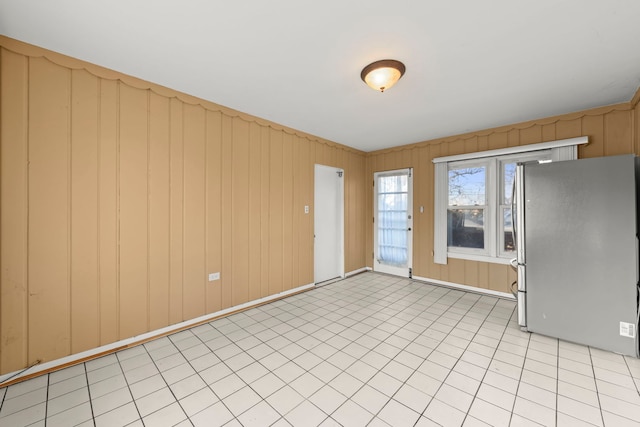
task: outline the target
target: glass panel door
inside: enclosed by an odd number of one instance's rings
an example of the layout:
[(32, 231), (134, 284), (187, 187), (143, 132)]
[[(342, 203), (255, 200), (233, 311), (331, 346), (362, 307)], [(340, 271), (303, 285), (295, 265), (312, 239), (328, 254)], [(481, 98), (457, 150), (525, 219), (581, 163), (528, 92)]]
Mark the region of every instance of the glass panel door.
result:
[(411, 226), (412, 222), (411, 213), (412, 208), (411, 197), (411, 169), (405, 169), (394, 171), (376, 173), (374, 185), (374, 235), (375, 239), (374, 246), (374, 270), (402, 276), (409, 277), (411, 265)]

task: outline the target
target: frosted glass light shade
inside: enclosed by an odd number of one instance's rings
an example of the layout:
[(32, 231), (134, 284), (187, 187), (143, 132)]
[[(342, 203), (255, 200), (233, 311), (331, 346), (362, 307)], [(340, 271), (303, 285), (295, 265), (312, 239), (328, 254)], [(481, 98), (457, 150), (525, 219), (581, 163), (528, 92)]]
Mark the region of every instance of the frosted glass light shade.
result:
[(406, 69), (403, 63), (396, 60), (391, 60), (387, 59), (374, 62), (368, 65), (362, 70), (361, 75), (362, 80), (371, 88), (383, 92), (394, 85), (403, 75)]

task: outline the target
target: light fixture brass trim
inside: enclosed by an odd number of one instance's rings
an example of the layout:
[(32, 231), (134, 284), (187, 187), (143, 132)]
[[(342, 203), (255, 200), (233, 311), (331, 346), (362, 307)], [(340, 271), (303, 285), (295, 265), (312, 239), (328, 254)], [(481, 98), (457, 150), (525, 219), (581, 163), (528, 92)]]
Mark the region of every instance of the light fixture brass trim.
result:
[(404, 75), (406, 68), (402, 62), (390, 59), (386, 59), (377, 61), (365, 66), (361, 73), (361, 79), (371, 88), (382, 92), (391, 87)]

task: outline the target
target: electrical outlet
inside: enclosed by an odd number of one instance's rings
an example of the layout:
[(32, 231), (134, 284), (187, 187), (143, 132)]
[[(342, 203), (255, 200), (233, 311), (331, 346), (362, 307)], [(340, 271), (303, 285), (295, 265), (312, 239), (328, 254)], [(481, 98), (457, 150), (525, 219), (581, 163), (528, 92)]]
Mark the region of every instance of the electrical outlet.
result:
[(220, 278), (220, 272), (215, 272), (217, 273), (210, 273), (208, 277), (208, 280), (211, 281), (219, 280)]
[(306, 205), (304, 207), (304, 213), (307, 214), (309, 213), (309, 207), (310, 206)]

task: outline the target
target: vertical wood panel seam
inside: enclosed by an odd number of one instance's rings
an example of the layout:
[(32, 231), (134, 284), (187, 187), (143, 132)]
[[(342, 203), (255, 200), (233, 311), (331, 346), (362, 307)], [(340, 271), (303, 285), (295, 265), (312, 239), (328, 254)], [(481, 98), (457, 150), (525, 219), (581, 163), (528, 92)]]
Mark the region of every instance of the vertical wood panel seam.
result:
[(167, 115), (168, 127), (167, 167), (168, 173), (168, 196), (167, 200), (168, 220), (168, 244), (169, 246), (167, 251), (168, 279), (168, 289), (167, 287), (168, 296), (166, 304), (168, 324), (171, 324), (171, 304), (172, 272), (172, 265), (171, 261), (172, 251), (172, 169), (171, 165), (172, 147), (172, 112), (171, 99), (166, 98), (168, 103)]
[(116, 252), (116, 326), (118, 339), (122, 339), (120, 324), (120, 286), (121, 282), (120, 259), (120, 226), (121, 224), (120, 211), (120, 154), (121, 132), (120, 127), (121, 110), (120, 101), (121, 82), (117, 80), (116, 87), (116, 170)]
[[(262, 155), (262, 159), (268, 159), (267, 182), (266, 189), (267, 187), (267, 196), (266, 217), (265, 226), (268, 237), (267, 242), (271, 240), (270, 226), (271, 222), (271, 199), (270, 195), (271, 181), (271, 165), (270, 161), (271, 157), (271, 133), (268, 129), (267, 132), (261, 132), (261, 147), (262, 145), (262, 135), (266, 133), (266, 143), (267, 145), (266, 156)], [(269, 290), (271, 285), (270, 268), (270, 249), (266, 251), (266, 268), (267, 272), (266, 283), (266, 294), (269, 294)], [(271, 247), (269, 243), (267, 243), (267, 247)]]
[[(222, 207), (223, 193), (223, 188), (222, 157), (224, 142), (223, 143), (224, 131), (223, 132), (224, 122), (223, 114), (219, 112), (220, 119), (219, 132), (219, 151), (218, 164), (218, 182), (219, 186), (218, 197), (219, 197), (217, 205), (219, 212), (218, 218), (219, 222), (218, 225), (220, 232), (218, 233), (219, 239), (218, 244), (219, 248), (218, 255), (219, 256), (218, 263), (218, 267), (221, 273), (221, 275), (226, 273), (222, 271), (223, 263), (223, 213), (224, 211)], [(217, 283), (219, 306), (220, 308), (224, 308), (222, 294), (223, 294), (222, 277)]]
[(204, 203), (203, 208), (204, 212), (203, 219), (203, 236), (204, 264), (202, 267), (202, 277), (204, 292), (203, 291), (204, 299), (204, 314), (208, 314), (207, 301), (207, 272), (209, 252), (207, 243), (208, 241), (208, 184), (207, 175), (208, 161), (207, 163), (208, 155), (208, 149), (207, 151), (208, 143), (208, 111), (205, 107), (203, 110), (203, 130), (204, 136), (203, 143), (204, 147), (203, 160), (204, 164), (203, 173), (203, 196)]
[(67, 122), (67, 285), (68, 323), (68, 331), (67, 354), (71, 354), (73, 335), (73, 297), (72, 258), (72, 178), (73, 180), (72, 172), (72, 146), (73, 142), (72, 127), (73, 91), (73, 71), (68, 69), (68, 73)]
[(26, 90), (23, 92), (26, 98), (23, 104), (24, 111), (23, 112), (26, 118), (23, 125), (24, 127), (23, 131), (25, 140), (24, 154), (26, 161), (26, 167), (24, 171), (25, 189), (24, 211), (26, 216), (25, 221), (25, 228), (24, 232), (25, 246), (23, 255), (25, 262), (23, 273), (26, 287), (26, 295), (24, 295), (22, 303), (24, 311), (23, 318), (23, 327), (26, 334), (23, 340), (23, 356), (25, 364), (29, 364), (29, 320), (29, 293), (30, 289), (29, 284), (29, 222), (30, 218), (29, 203), (30, 190), (29, 185), (29, 177), (30, 159), (29, 155), (30, 139), (29, 125), (30, 119), (30, 82), (29, 78), (30, 74), (30, 58), (25, 56), (24, 60), (25, 64), (24, 71), (25, 74), (23, 80), (26, 85)]
[(96, 254), (97, 260), (96, 283), (97, 299), (96, 297), (97, 308), (97, 342), (102, 344), (102, 324), (101, 301), (101, 213), (101, 181), (100, 177), (101, 173), (101, 160), (102, 136), (101, 132), (102, 124), (101, 117), (102, 111), (101, 107), (102, 97), (101, 85), (102, 79), (98, 77), (96, 81), (97, 102), (96, 150), (96, 205), (97, 210), (96, 227)]
[(229, 293), (230, 295), (230, 307), (234, 306), (234, 281), (233, 283), (234, 275), (233, 276), (234, 268), (234, 239), (233, 237), (235, 220), (234, 209), (234, 202), (235, 196), (233, 183), (234, 169), (234, 121), (235, 117), (230, 117), (229, 124), (230, 129), (229, 134), (231, 150), (230, 148), (231, 157), (229, 160), (229, 173), (227, 177), (229, 181), (230, 201), (229, 212), (230, 210), (230, 234), (231, 236), (229, 244), (230, 263), (229, 264), (230, 270), (227, 275), (232, 280), (227, 282), (227, 285), (230, 289)]
[(185, 172), (185, 109), (183, 104), (181, 111), (181, 134), (182, 174), (182, 195), (181, 206), (182, 210), (181, 227), (182, 250), (181, 253), (181, 312), (180, 316), (181, 320), (185, 320), (185, 268), (185, 264), (184, 260), (185, 256), (185, 222), (186, 208), (185, 193), (186, 189)]
[(146, 160), (147, 164), (146, 187), (146, 191), (147, 195), (146, 200), (146, 217), (147, 221), (146, 250), (147, 250), (146, 257), (146, 276), (147, 288), (146, 292), (147, 320), (146, 331), (151, 330), (151, 277), (150, 272), (151, 268), (150, 263), (150, 241), (151, 232), (150, 209), (151, 195), (150, 188), (151, 174), (150, 151), (151, 114), (150, 109), (151, 91), (146, 89), (146, 102), (147, 126), (146, 145), (147, 155)]

